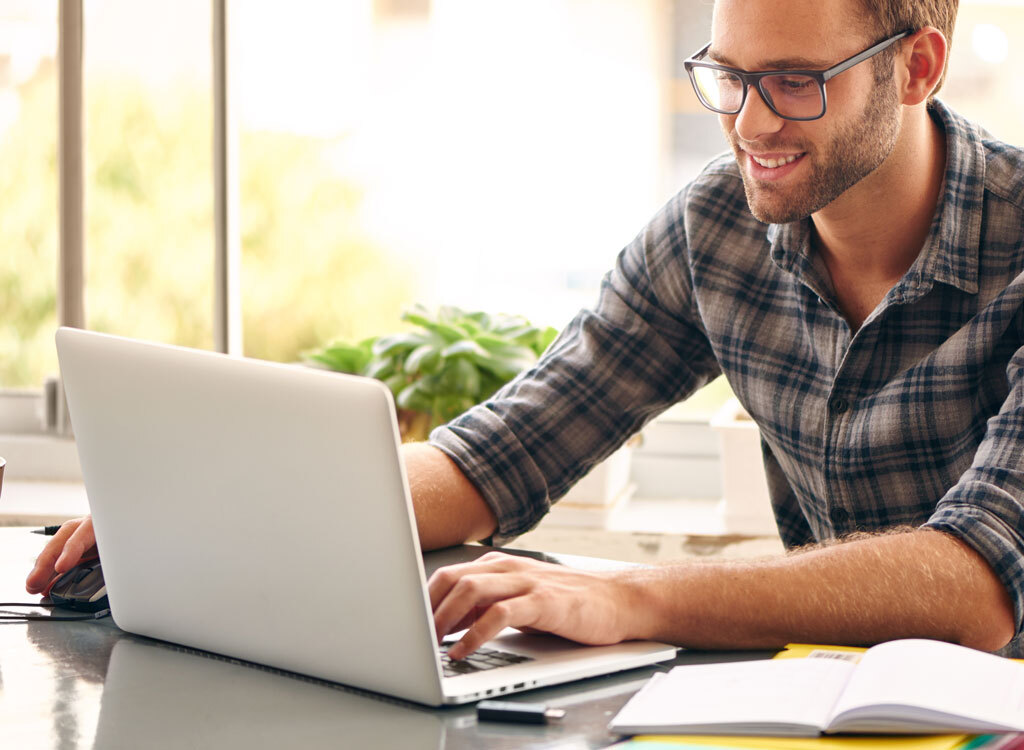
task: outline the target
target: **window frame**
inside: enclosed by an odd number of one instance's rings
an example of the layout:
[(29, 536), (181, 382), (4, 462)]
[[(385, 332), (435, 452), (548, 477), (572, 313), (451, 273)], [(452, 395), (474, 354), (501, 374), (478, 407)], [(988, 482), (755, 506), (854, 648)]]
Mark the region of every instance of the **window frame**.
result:
[[(84, 21), (83, 0), (58, 0), (58, 188), (59, 254), (57, 289), (58, 325), (86, 329), (85, 300), (84, 66), (83, 60)], [(213, 126), (214, 264), (214, 351), (242, 356), (242, 319), (240, 278), (241, 259), (239, 210), (238, 132), (231, 77), (232, 27), (228, 0), (211, 0), (212, 26)], [(8, 464), (8, 479), (82, 481), (62, 384), (58, 375), (38, 388), (0, 389), (0, 455), (18, 458)], [(688, 458), (717, 461), (717, 447), (693, 455), (679, 454), (685, 465)], [(710, 435), (708, 423), (699, 419), (701, 429)], [(701, 481), (718, 481), (710, 476)]]

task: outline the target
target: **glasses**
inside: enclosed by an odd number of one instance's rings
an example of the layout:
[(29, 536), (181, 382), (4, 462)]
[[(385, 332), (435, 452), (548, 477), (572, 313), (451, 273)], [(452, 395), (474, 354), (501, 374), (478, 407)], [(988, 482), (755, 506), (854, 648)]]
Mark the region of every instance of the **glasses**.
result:
[(807, 121), (821, 118), (826, 112), (826, 98), (825, 83), (837, 75), (881, 52), (897, 41), (913, 33), (910, 29), (897, 34), (825, 70), (778, 70), (758, 72), (748, 72), (703, 61), (710, 47), (710, 43), (686, 61), (684, 65), (698, 98), (705, 107), (720, 114), (735, 115), (742, 110), (750, 87), (755, 87), (763, 101), (775, 114), (784, 119), (798, 121)]

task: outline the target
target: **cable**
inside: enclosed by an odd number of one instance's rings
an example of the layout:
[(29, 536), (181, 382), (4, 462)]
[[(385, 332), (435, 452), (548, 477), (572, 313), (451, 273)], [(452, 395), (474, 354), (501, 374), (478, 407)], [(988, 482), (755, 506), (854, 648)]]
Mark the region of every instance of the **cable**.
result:
[[(109, 608), (91, 614), (83, 615), (47, 615), (25, 614), (0, 614), (0, 621), (17, 621), (21, 622), (34, 621), (74, 621), (97, 620), (110, 616)], [(0, 607), (29, 607), (53, 608), (57, 605), (51, 603), (0, 603)]]

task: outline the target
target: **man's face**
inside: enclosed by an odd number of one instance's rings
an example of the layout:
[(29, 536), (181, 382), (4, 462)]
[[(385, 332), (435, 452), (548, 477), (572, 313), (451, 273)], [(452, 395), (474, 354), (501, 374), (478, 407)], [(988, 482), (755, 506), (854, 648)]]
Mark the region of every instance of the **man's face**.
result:
[[(756, 218), (767, 223), (785, 223), (802, 219), (824, 208), (876, 169), (893, 150), (899, 133), (899, 104), (894, 80), (875, 83), (873, 62), (867, 60), (827, 82), (827, 112), (821, 120), (802, 122), (784, 120), (771, 112), (754, 89), (749, 90), (744, 108), (738, 115), (720, 116), (721, 125), (737, 157), (750, 209)], [(715, 7), (710, 60), (748, 71), (795, 68), (826, 69), (877, 41), (857, 16), (856, 0), (718, 0)]]

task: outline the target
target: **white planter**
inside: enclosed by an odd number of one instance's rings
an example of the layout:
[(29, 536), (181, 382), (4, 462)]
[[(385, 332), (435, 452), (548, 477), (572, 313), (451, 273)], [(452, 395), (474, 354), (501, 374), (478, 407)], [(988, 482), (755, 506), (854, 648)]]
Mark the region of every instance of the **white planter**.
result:
[(764, 469), (758, 428), (736, 399), (730, 399), (712, 418), (711, 425), (718, 436), (721, 448), (721, 465), (723, 496), (721, 512), (726, 532), (731, 534), (776, 536), (778, 532), (770, 502)]
[(613, 504), (622, 494), (624, 489), (629, 485), (630, 477), (632, 448), (627, 444), (612, 454), (602, 462), (593, 467), (590, 472), (577, 482), (559, 502), (575, 505), (586, 505), (605, 506)]
[(635, 485), (630, 483), (630, 476), (632, 448), (627, 444), (596, 466), (575, 485), (564, 497), (554, 504), (544, 521), (544, 525), (550, 527), (554, 526), (597, 529), (607, 528), (612, 519), (626, 507), (635, 490)]

